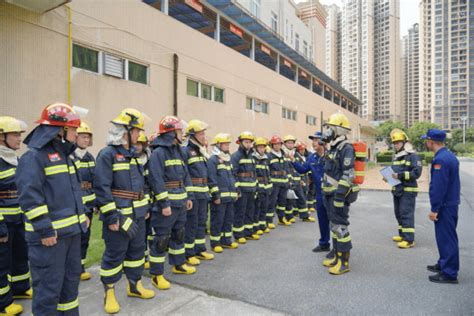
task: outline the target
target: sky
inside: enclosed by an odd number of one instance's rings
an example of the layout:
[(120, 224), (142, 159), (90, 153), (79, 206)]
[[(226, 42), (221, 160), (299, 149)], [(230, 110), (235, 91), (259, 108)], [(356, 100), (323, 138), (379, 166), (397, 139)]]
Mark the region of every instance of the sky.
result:
[[(414, 23), (419, 23), (419, 10), (418, 5), (420, 1), (418, 0), (400, 0), (400, 33), (401, 37), (408, 33), (408, 29), (412, 27)], [(332, 4), (336, 4), (342, 8), (342, 0), (320, 0), (320, 3), (328, 5)], [(296, 0), (296, 2), (300, 2), (305, 0)]]

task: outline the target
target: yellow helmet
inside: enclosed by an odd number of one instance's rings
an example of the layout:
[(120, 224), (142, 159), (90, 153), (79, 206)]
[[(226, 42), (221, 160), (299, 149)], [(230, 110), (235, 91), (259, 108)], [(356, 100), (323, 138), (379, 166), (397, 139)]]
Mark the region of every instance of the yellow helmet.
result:
[(292, 141), (296, 141), (296, 137), (295, 137), (292, 135), (287, 135), (283, 137), (283, 142)]
[(328, 122), (325, 124), (338, 127), (342, 127), (346, 129), (350, 129), (350, 126), (348, 118), (342, 113), (335, 113), (330, 116)]
[(192, 119), (194, 120), (189, 121), (187, 126), (185, 130), (185, 134), (188, 135), (192, 135), (208, 129), (208, 124), (202, 121), (196, 119)]
[(91, 135), (93, 134), (92, 130), (88, 124), (82, 121), (81, 122), (80, 126), (77, 130), (77, 134), (81, 134), (81, 133), (85, 134), (89, 134)]
[(263, 145), (266, 146), (268, 145), (268, 143), (267, 139), (266, 139), (262, 137), (257, 137), (259, 138), (256, 138), (255, 142), (255, 146)]
[(216, 145), (224, 143), (229, 143), (231, 142), (231, 138), (230, 134), (224, 133), (218, 133), (214, 138), (212, 141), (211, 145)]
[(144, 132), (142, 131), (140, 131), (139, 136), (137, 140), (137, 142), (143, 143), (147, 143), (148, 141), (148, 140)]
[(26, 131), (27, 127), (26, 123), (13, 117), (7, 116), (1, 116), (0, 119), (0, 133), (12, 133), (17, 132), (22, 133)]
[(247, 131), (243, 131), (239, 136), (237, 141), (238, 145), (242, 140), (249, 140), (254, 141), (255, 139), (255, 137), (251, 132)]
[(126, 126), (128, 127), (132, 127), (144, 130), (145, 120), (145, 115), (141, 112), (133, 108), (124, 108), (116, 118), (111, 121), (113, 123)]
[(408, 137), (405, 132), (400, 129), (396, 128), (397, 129), (392, 130), (390, 134), (391, 140), (393, 144), (393, 142), (402, 141), (408, 141)]

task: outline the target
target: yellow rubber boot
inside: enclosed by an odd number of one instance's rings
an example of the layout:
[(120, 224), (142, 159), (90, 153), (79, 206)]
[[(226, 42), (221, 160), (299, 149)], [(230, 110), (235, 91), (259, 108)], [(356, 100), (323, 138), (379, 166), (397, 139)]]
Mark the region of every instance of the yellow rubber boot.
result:
[(275, 229), (275, 225), (273, 223), (269, 223), (268, 226), (269, 229)]
[(194, 266), (196, 266), (200, 264), (201, 263), (199, 259), (197, 257), (193, 256), (194, 257), (190, 257), (186, 259), (186, 262), (191, 265)]
[(303, 222), (315, 222), (316, 221), (314, 217), (309, 216), (308, 218), (303, 219)]
[(236, 241), (240, 244), (246, 244), (246, 242), (247, 242), (245, 238), (242, 237), (240, 238)]
[(13, 296), (14, 299), (32, 299), (33, 295), (33, 291), (31, 287), (30, 289), (29, 289), (23, 293), (22, 294), (14, 295)]
[(149, 261), (145, 261), (144, 265), (144, 269), (147, 270), (151, 269), (150, 268), (150, 262)]
[(175, 274), (184, 274), (188, 275), (193, 274), (196, 272), (196, 268), (185, 264), (184, 264), (180, 266), (173, 266), (172, 271)]
[(323, 266), (328, 267), (332, 267), (336, 265), (338, 260), (337, 257), (337, 255), (334, 256), (334, 257), (323, 260)]
[(222, 246), (218, 246), (220, 245), (213, 247), (213, 248), (212, 250), (216, 253), (222, 253), (223, 251), (223, 250)]
[(337, 255), (337, 264), (334, 266), (328, 269), (328, 273), (335, 275), (340, 275), (346, 273), (350, 271), (349, 260), (349, 252), (338, 252)]
[(258, 231), (257, 229), (256, 235), (259, 235), (260, 236), (264, 234), (264, 231), (260, 229)]
[(171, 288), (171, 285), (169, 281), (165, 279), (166, 278), (162, 275), (157, 275), (152, 277), (152, 283), (157, 289), (162, 290), (167, 290)]
[(113, 285), (104, 285), (105, 290), (104, 303), (104, 311), (109, 314), (114, 314), (119, 312), (120, 310), (120, 306), (116, 298), (115, 294), (115, 290)]
[(131, 281), (129, 280), (127, 288), (127, 295), (130, 297), (135, 297), (145, 299), (150, 299), (154, 297), (155, 296), (155, 292), (154, 291), (149, 289), (145, 289), (142, 284), (141, 280), (135, 281), (137, 282)]
[(215, 256), (213, 256), (215, 255), (207, 252), (201, 252), (197, 254), (196, 253), (196, 257), (199, 259), (208, 261), (206, 260), (213, 260)]
[(230, 249), (235, 249), (239, 247), (237, 242), (233, 242), (229, 245), (222, 245), (223, 248)]
[(290, 226), (291, 224), (286, 218), (282, 218), (278, 223), (279, 225)]
[(18, 304), (12, 303), (6, 307), (5, 310), (5, 315), (17, 315), (22, 313), (23, 311), (23, 306)]
[(402, 242), (403, 240), (403, 238), (402, 237), (397, 235), (398, 236), (393, 236), (392, 239), (394, 242)]
[(81, 273), (80, 278), (81, 281), (86, 281), (91, 279), (91, 274), (88, 272), (85, 271)]
[(296, 221), (296, 219), (294, 217), (290, 219), (289, 222), (291, 223), (295, 223)]
[(260, 236), (256, 234), (252, 234), (252, 235), (245, 237), (246, 239), (251, 240), (259, 240), (260, 238)]
[(263, 232), (264, 233), (270, 233), (270, 228), (267, 227)]
[(413, 241), (414, 242), (404, 241), (406, 240), (402, 241), (397, 244), (399, 248), (403, 249), (407, 249), (411, 248), (415, 246), (415, 242)]

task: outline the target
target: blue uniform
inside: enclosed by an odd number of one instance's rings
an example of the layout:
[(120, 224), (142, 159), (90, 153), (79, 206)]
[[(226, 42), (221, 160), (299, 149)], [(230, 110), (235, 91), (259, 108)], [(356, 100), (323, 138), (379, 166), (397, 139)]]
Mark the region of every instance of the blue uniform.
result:
[[(307, 219), (309, 216), (307, 204), (307, 196), (306, 192), (307, 178), (307, 173), (299, 173), (288, 159), (288, 163), (290, 167), (291, 172), (291, 176), (293, 184), (293, 188), (298, 199), (296, 201), (294, 200), (291, 201), (294, 206), (291, 210), (293, 214), (298, 216), (302, 219)], [(302, 163), (306, 160), (305, 157), (296, 152), (295, 155), (295, 161)]]
[(272, 191), (270, 198), (270, 210), (267, 216), (267, 224), (272, 223), (273, 220), (275, 210), (280, 221), (283, 219), (286, 206), (286, 198), (287, 192), (289, 188), (288, 169), (288, 165), (285, 160), (283, 150), (279, 154), (272, 151), (268, 154), (270, 165), (269, 163), (270, 173), (270, 180), (273, 186)]
[(256, 171), (258, 184), (257, 185), (257, 192), (255, 201), (254, 224), (254, 230), (265, 230), (267, 226), (266, 216), (269, 211), (269, 205), (270, 197), (272, 190), (272, 184), (270, 181), (270, 177), (269, 160), (267, 155), (261, 156), (254, 152), (254, 160), (256, 164)]
[[(119, 281), (123, 271), (132, 283), (136, 283), (141, 277), (145, 260), (144, 256), (145, 246), (145, 216), (149, 209), (149, 197), (144, 194), (145, 187), (144, 168), (139, 162), (133, 150), (127, 150), (122, 146), (109, 145), (100, 151), (97, 157), (93, 186), (100, 212), (100, 218), (103, 223), (102, 235), (105, 245), (105, 250), (103, 254), (100, 273), (101, 281), (105, 284), (113, 284)], [(130, 227), (127, 223), (133, 223), (138, 227), (135, 235), (131, 236), (124, 232)], [(118, 232), (110, 230), (108, 225), (120, 223), (121, 228)]]
[[(162, 275), (164, 272), (164, 265), (166, 253), (168, 251), (169, 265), (180, 266), (185, 263), (185, 251), (184, 244), (186, 217), (186, 202), (193, 199), (193, 193), (188, 191), (192, 185), (186, 163), (186, 157), (182, 147), (174, 143), (174, 132), (169, 132), (159, 136), (152, 142), (151, 146), (153, 150), (149, 160), (149, 185), (156, 201), (152, 209), (152, 215), (151, 224), (155, 233), (150, 252), (150, 273), (153, 275)], [(171, 207), (171, 216), (164, 216), (162, 213), (162, 208)]]
[[(234, 204), (237, 199), (237, 190), (235, 184), (235, 179), (232, 172), (232, 165), (229, 160), (227, 161), (216, 155), (212, 155), (208, 162), (209, 187), (213, 188), (217, 186), (218, 190), (212, 190), (211, 196), (212, 201), (210, 207), (211, 212), (210, 217), (211, 226), (210, 237), (211, 247), (222, 245), (228, 246), (232, 244), (232, 234), (234, 215)], [(221, 202), (218, 206), (212, 202), (220, 198)]]
[(410, 242), (414, 242), (415, 230), (415, 207), (417, 192), (418, 192), (417, 179), (421, 176), (422, 170), (422, 164), (419, 156), (414, 153), (403, 150), (395, 155), (392, 164), (392, 168), (397, 177), (402, 182), (392, 188), (395, 215), (398, 223), (399, 236), (403, 238), (403, 240)]
[(28, 256), (27, 245), (25, 239), (24, 222), (23, 217), (18, 200), (18, 194), (15, 179), (16, 169), (17, 165), (9, 162), (0, 157), (0, 238), (7, 236), (9, 240), (5, 243), (0, 243), (0, 314), (13, 300), (13, 296), (24, 294), (30, 287), (30, 274), (28, 264)]
[[(200, 151), (199, 147), (190, 140), (188, 145), (185, 149), (187, 166), (191, 180), (192, 185), (189, 187), (189, 191), (193, 193), (194, 198), (193, 202), (193, 206), (191, 210), (187, 211), (187, 216), (185, 230), (185, 244), (186, 258), (192, 257), (199, 253), (206, 251), (206, 241), (205, 237), (207, 221), (209, 194), (208, 180), (207, 159)], [(213, 190), (217, 189), (215, 186)]]
[(230, 156), (233, 167), (232, 171), (236, 180), (236, 185), (241, 195), (237, 200), (235, 204), (234, 223), (234, 237), (237, 239), (250, 236), (253, 232), (253, 218), (255, 203), (255, 196), (257, 185), (255, 161), (252, 156), (252, 150), (246, 151), (241, 145), (238, 150)]
[(431, 179), (429, 192), (431, 207), (431, 211), (438, 213), (438, 219), (435, 223), (435, 230), (436, 240), (439, 252), (439, 256), (438, 264), (443, 274), (449, 278), (456, 279), (459, 271), (459, 252), (458, 239), (456, 231), (458, 216), (458, 209), (460, 202), (460, 189), (459, 162), (455, 155), (446, 148), (442, 148), (435, 154), (431, 168)]
[(318, 221), (321, 237), (319, 240), (319, 246), (329, 246), (329, 239), (330, 235), (329, 230), (329, 221), (326, 209), (324, 205), (323, 198), (322, 187), (322, 180), (324, 173), (324, 166), (325, 160), (324, 156), (320, 156), (316, 153), (312, 153), (303, 164), (297, 162), (293, 162), (293, 165), (296, 170), (301, 173), (310, 172), (311, 177), (312, 181), (312, 185), (314, 188), (316, 204), (317, 211)]
[[(18, 166), (16, 183), (19, 191), (19, 203), (26, 217), (25, 226), (33, 289), (32, 313), (36, 315), (55, 315), (59, 314), (72, 315), (79, 315), (78, 289), (81, 270), (81, 262), (80, 247), (81, 233), (86, 231), (86, 218), (82, 201), (83, 192), (80, 187), (80, 181), (75, 162), (70, 158), (76, 146), (66, 142), (64, 143), (56, 138), (61, 128), (57, 127), (40, 125), (24, 140), (30, 149), (21, 158)], [(49, 247), (42, 245), (41, 239), (57, 235), (57, 244)]]

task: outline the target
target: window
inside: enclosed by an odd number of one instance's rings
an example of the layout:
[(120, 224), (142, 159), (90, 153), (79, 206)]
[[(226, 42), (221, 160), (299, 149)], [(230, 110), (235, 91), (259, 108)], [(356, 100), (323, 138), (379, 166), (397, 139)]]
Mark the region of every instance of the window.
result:
[(199, 83), (190, 79), (187, 79), (187, 93), (188, 95), (198, 97), (199, 85)]
[(307, 42), (305, 41), (303, 41), (303, 53), (305, 57), (308, 57), (308, 51)]
[(104, 66), (103, 73), (107, 75), (119, 78), (124, 78), (124, 59), (107, 53), (103, 53), (104, 59)]
[(259, 19), (260, 17), (260, 10), (261, 0), (251, 0), (251, 11), (253, 15)]
[(316, 117), (310, 115), (306, 115), (306, 124), (313, 126), (317, 125), (316, 124)]
[(99, 71), (99, 66), (98, 59), (99, 52), (95, 50), (80, 46), (76, 44), (73, 44), (73, 67), (79, 68), (98, 73)]
[(290, 120), (296, 121), (297, 119), (297, 112), (283, 107), (282, 110), (282, 118), (284, 118)]
[(147, 84), (147, 72), (148, 70), (147, 66), (130, 61), (128, 61), (128, 80), (133, 81), (144, 84)]
[(299, 51), (299, 34), (297, 33), (295, 33), (295, 50), (298, 51)]
[(246, 109), (255, 111), (256, 112), (265, 113), (263, 114), (268, 114), (269, 110), (269, 107), (268, 102), (258, 99), (250, 97), (247, 97), (246, 100)]
[(214, 88), (214, 101), (222, 103), (224, 102), (224, 89), (219, 88), (215, 87)]
[(201, 83), (201, 98), (208, 99), (208, 100), (212, 100), (211, 96), (212, 88), (210, 85), (204, 84)]
[(272, 11), (271, 14), (271, 27), (274, 32), (278, 32), (278, 15)]

